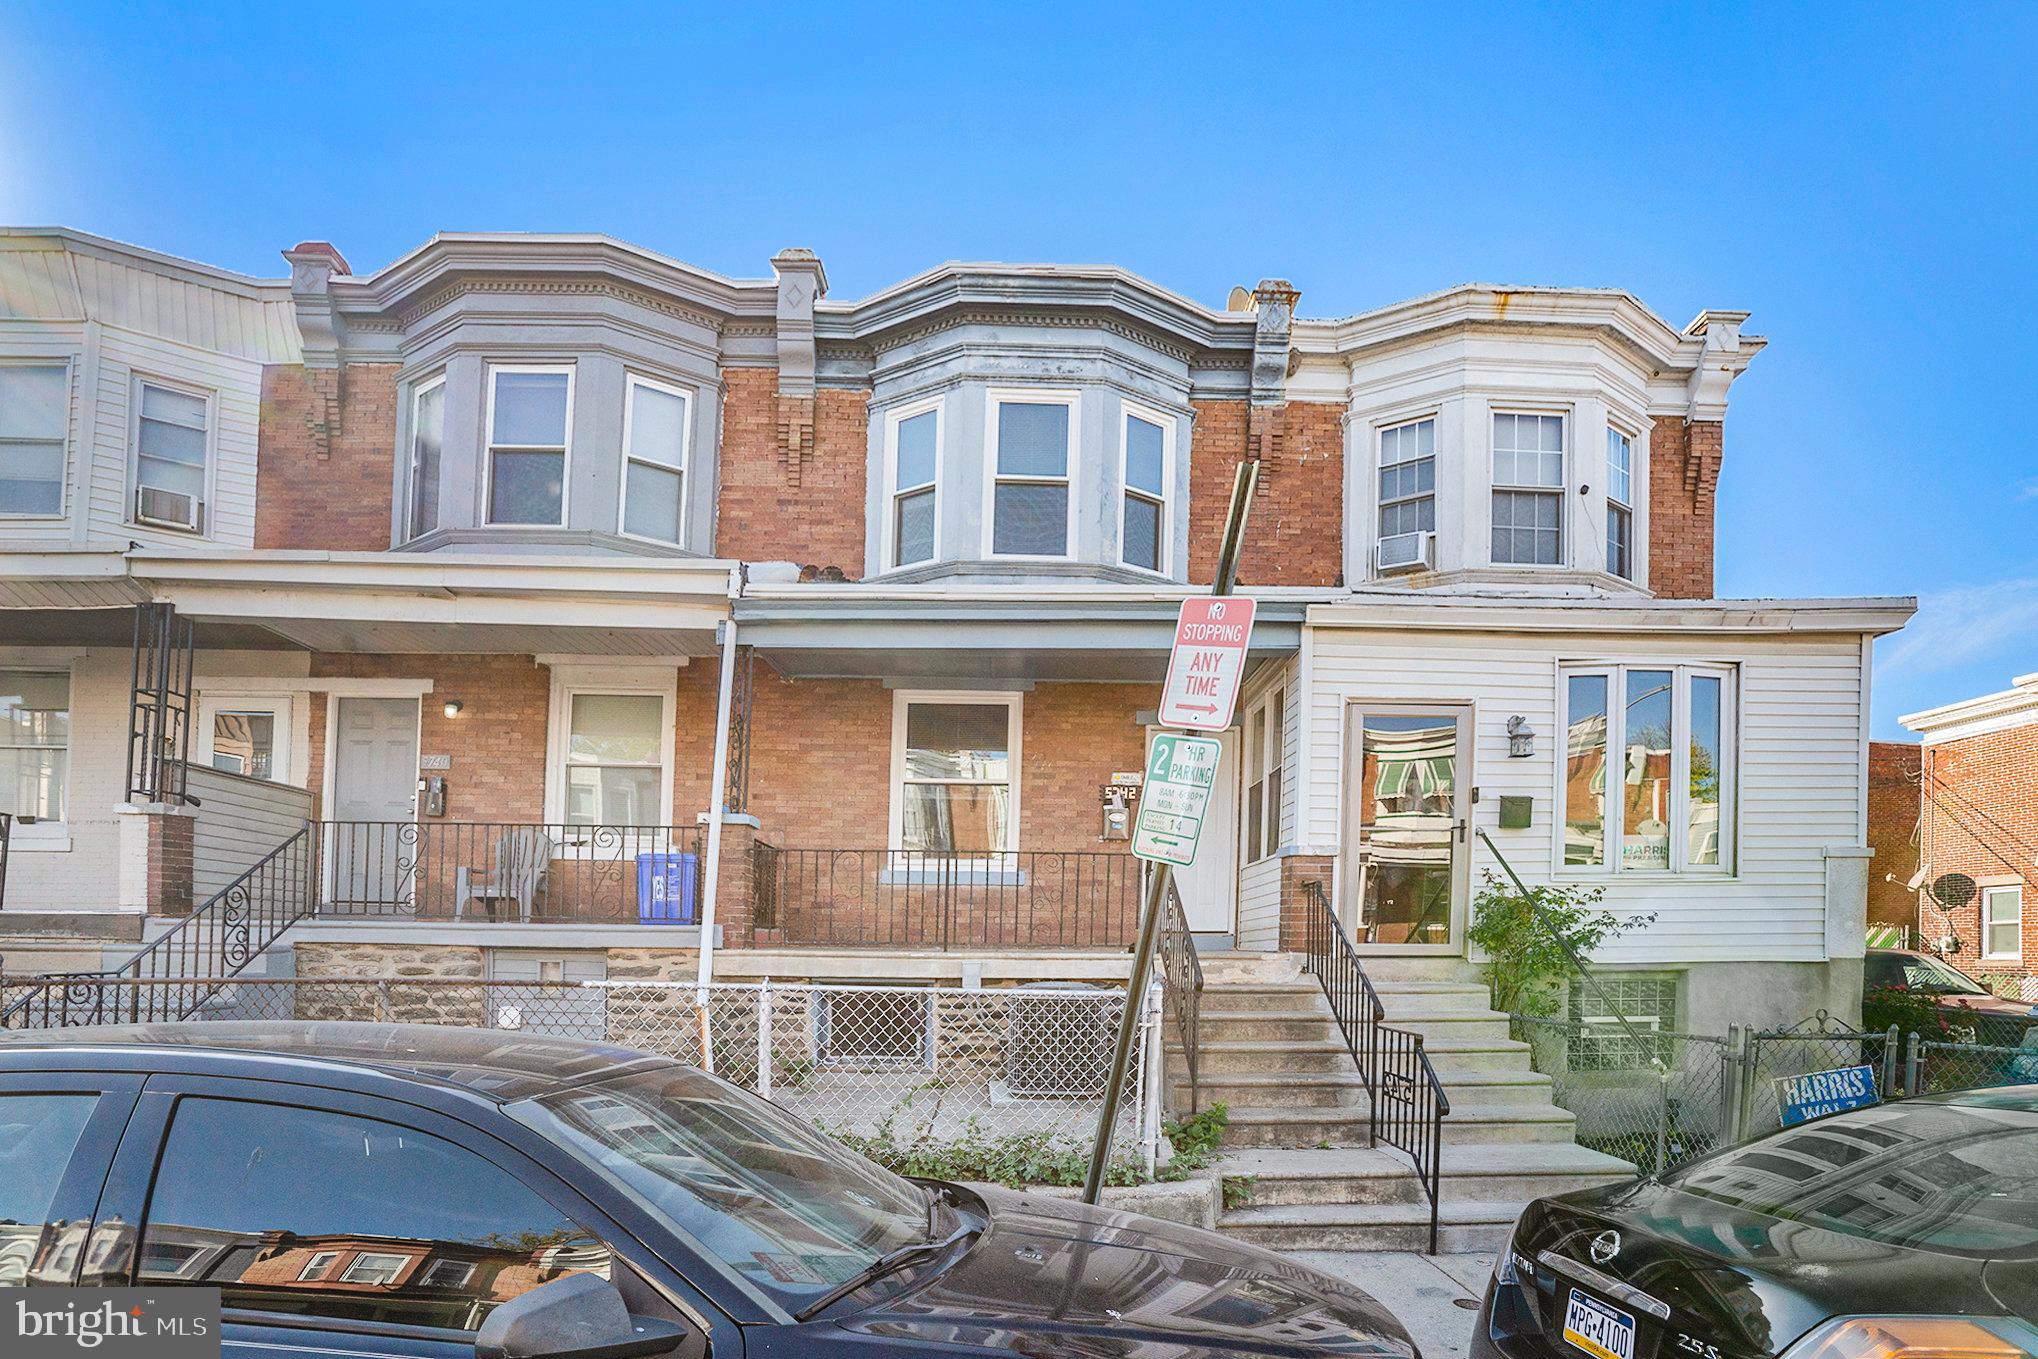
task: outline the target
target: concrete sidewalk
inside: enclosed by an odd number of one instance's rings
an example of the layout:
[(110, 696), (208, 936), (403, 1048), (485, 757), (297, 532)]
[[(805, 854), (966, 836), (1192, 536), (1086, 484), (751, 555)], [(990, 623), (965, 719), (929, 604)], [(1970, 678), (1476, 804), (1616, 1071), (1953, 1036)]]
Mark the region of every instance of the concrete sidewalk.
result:
[(1435, 1256), (1397, 1252), (1328, 1252), (1296, 1251), (1285, 1253), (1301, 1263), (1354, 1285), (1378, 1299), (1404, 1325), (1419, 1346), (1423, 1359), (1464, 1359), (1477, 1317), (1476, 1308), (1492, 1272), (1495, 1256), (1492, 1252), (1442, 1254)]

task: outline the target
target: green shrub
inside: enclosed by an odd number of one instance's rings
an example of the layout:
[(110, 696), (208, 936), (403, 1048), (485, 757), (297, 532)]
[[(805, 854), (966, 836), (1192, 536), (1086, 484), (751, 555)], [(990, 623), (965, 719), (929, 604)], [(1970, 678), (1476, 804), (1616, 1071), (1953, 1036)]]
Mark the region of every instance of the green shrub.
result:
[(1489, 984), (1494, 1008), (1504, 1013), (1546, 1016), (1556, 1012), (1563, 984), (1579, 973), (1572, 957), (1586, 958), (1602, 944), (1653, 922), (1654, 914), (1623, 919), (1597, 906), (1603, 895), (1602, 889), (1548, 885), (1529, 888), (1525, 894), (1488, 871), (1473, 904), (1473, 919), (1467, 935), (1489, 958), (1481, 965)]
[[(924, 1123), (903, 1134), (890, 1115), (869, 1135), (827, 1128), (834, 1138), (895, 1173), (931, 1179), (988, 1182), (1014, 1187), (1034, 1185), (1077, 1187), (1086, 1182), (1091, 1149), (1086, 1140), (1042, 1131), (988, 1135), (976, 1118), (966, 1120), (957, 1136), (938, 1140)], [(1150, 1179), (1162, 1182), (1182, 1181), (1215, 1161), (1229, 1113), (1221, 1102), (1182, 1122), (1164, 1125), (1175, 1155)], [(1138, 1158), (1119, 1156), (1107, 1161), (1104, 1185), (1127, 1186), (1151, 1182)]]

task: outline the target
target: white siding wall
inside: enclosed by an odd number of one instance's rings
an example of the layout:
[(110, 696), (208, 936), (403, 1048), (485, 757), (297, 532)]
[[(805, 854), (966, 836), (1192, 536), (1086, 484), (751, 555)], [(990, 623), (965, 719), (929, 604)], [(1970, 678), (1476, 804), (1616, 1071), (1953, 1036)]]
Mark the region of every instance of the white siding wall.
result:
[[(1304, 630), (1313, 674), (1307, 714), (1310, 768), (1303, 809), (1305, 839), (1317, 853), (1336, 853), (1340, 831), (1344, 715), (1348, 700), (1468, 702), (1474, 706), (1475, 750), (1469, 777), (1481, 795), (1472, 815), (1530, 883), (1552, 881), (1558, 768), (1566, 744), (1557, 725), (1558, 666), (1567, 661), (1667, 661), (1731, 663), (1739, 665), (1739, 848), (1734, 875), (1569, 879), (1603, 884), (1610, 909), (1657, 915), (1654, 923), (1601, 952), (1607, 962), (1820, 961), (1825, 957), (1825, 847), (1860, 845), (1864, 709), (1862, 648), (1856, 636), (1704, 638), (1376, 631), (1318, 626)], [(1534, 798), (1532, 829), (1499, 831), (1499, 798), (1506, 793)], [(1515, 713), (1525, 717), (1538, 734), (1533, 758), (1509, 759), (1504, 723)], [(1491, 856), (1475, 844), (1473, 888)]]
[(1241, 869), (1238, 897), (1237, 947), (1243, 950), (1273, 950), (1279, 946), (1280, 885), (1279, 858), (1267, 858)]
[(187, 790), (199, 802), (194, 833), (194, 905), (202, 905), (244, 871), (301, 830), (311, 814), (312, 798), (305, 789), (237, 775), (194, 764), (189, 771)]
[(131, 664), (127, 648), (56, 649), (0, 647), (0, 666), (70, 670), (72, 677), (67, 809), (65, 825), (18, 826), (7, 868), (5, 907), (8, 911), (111, 911), (119, 908), (117, 807), (124, 802), (126, 781), (126, 740)]
[[(1241, 743), (1239, 804), (1241, 819), (1247, 804), (1245, 779), (1248, 760), (1243, 748), (1244, 734), (1250, 728), (1243, 715), (1276, 684), (1285, 684), (1283, 724), (1283, 777), (1280, 824), (1274, 850), (1292, 846), (1296, 841), (1298, 761), (1302, 740), (1298, 722), (1302, 706), (1297, 664), (1291, 660), (1268, 666), (1254, 676), (1242, 691), (1238, 731)], [(1237, 948), (1271, 950), (1278, 946), (1280, 902), (1280, 858), (1277, 851), (1250, 865), (1243, 862), (1246, 840), (1242, 822), (1238, 846), (1241, 864), (1238, 894)]]

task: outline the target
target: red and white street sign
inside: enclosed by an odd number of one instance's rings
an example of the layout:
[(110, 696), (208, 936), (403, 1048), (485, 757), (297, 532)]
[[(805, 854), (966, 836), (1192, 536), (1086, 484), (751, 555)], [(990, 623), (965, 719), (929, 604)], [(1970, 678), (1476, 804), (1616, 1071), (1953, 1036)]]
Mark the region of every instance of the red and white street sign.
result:
[(1230, 726), (1244, 668), (1256, 603), (1245, 596), (1187, 598), (1181, 606), (1159, 717), (1160, 725), (1217, 732)]

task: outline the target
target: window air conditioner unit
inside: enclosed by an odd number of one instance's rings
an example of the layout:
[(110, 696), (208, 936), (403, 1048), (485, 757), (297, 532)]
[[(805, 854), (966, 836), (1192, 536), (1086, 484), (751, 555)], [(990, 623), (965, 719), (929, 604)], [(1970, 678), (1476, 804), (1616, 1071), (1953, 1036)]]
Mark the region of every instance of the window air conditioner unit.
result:
[(1379, 575), (1435, 568), (1435, 533), (1428, 531), (1387, 536), (1381, 539), (1376, 546), (1376, 564)]
[(1007, 1091), (1015, 1098), (1092, 1098), (1101, 1094), (1108, 1080), (1117, 1023), (1116, 1006), (1100, 1003), (1107, 992), (1082, 983), (1030, 983), (1015, 989), (1007, 1013), (1005, 1070)]
[(204, 501), (189, 495), (154, 487), (142, 486), (137, 489), (136, 522), (197, 532), (203, 532)]

